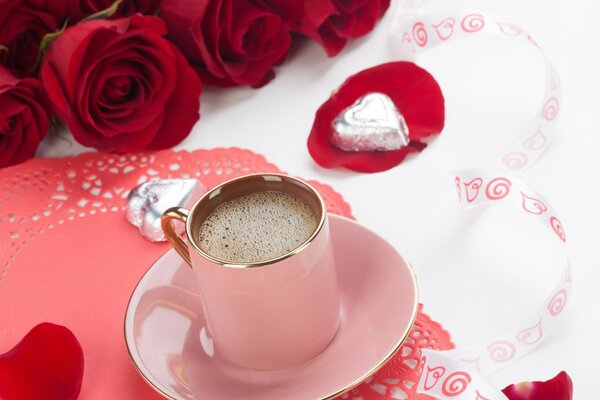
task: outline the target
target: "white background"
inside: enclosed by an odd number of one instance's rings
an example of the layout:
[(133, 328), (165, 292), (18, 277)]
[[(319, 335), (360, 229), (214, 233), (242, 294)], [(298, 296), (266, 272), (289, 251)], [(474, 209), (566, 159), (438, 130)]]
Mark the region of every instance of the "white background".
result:
[[(420, 154), (389, 171), (377, 174), (363, 174), (318, 168), (305, 148), (315, 110), (346, 77), (370, 66), (397, 59), (387, 33), (396, 2), (373, 33), (353, 42), (337, 57), (329, 60), (315, 43), (303, 42), (292, 50), (286, 64), (278, 68), (276, 80), (260, 90), (205, 88), (201, 101), (202, 118), (187, 139), (177, 149), (192, 149), (236, 146), (260, 152), (286, 172), (332, 184), (349, 202), (357, 219), (392, 241), (412, 262), (420, 282), (420, 301), (425, 304), (425, 311), (449, 330), (458, 345), (480, 339), (512, 322), (545, 298), (558, 276), (560, 250), (551, 234), (508, 210), (457, 210), (451, 171), (457, 168), (480, 165), (500, 154), (532, 116), (541, 102), (544, 71), (540, 56), (529, 46), (507, 38), (479, 37), (432, 49), (417, 61), (438, 79), (446, 99), (446, 125), (444, 131)], [(479, 2), (455, 1), (444, 3), (432, 0), (431, 10), (468, 7), (491, 12), (526, 28), (551, 57), (563, 81), (564, 98), (558, 136), (539, 162), (522, 178), (554, 205), (565, 227), (574, 271), (575, 290), (562, 324), (536, 351), (490, 378), (499, 387), (523, 380), (547, 379), (565, 369), (574, 379), (575, 399), (597, 399), (600, 347), (597, 333), (600, 329), (600, 276), (598, 253), (600, 249), (600, 131), (600, 3), (592, 1), (511, 0)], [(64, 140), (49, 139), (39, 152), (41, 156), (75, 155), (87, 150)]]

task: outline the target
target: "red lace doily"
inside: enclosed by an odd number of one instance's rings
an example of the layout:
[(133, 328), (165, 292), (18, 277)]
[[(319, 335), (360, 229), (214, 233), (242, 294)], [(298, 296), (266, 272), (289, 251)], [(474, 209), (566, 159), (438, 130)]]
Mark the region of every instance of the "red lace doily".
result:
[[(44, 321), (65, 325), (75, 333), (84, 348), (85, 366), (82, 399), (130, 398), (157, 399), (162, 398), (146, 385), (131, 365), (123, 339), (123, 318), (129, 296), (143, 273), (169, 246), (147, 242), (125, 219), (123, 210), (128, 191), (139, 183), (160, 178), (196, 177), (207, 189), (238, 175), (261, 171), (282, 172), (259, 155), (246, 150), (231, 148), (184, 152), (163, 151), (154, 153), (119, 155), (91, 153), (72, 158), (56, 159), (35, 159), (17, 166), (0, 170), (0, 353), (10, 349), (33, 326)], [(446, 349), (452, 347), (449, 335), (439, 324), (420, 312), (409, 338), (400, 351), (382, 370), (342, 398), (356, 400), (403, 399), (425, 399), (415, 394), (417, 375), (416, 369), (422, 348)], [(330, 186), (311, 181), (324, 197), (330, 212), (352, 218), (350, 206)]]

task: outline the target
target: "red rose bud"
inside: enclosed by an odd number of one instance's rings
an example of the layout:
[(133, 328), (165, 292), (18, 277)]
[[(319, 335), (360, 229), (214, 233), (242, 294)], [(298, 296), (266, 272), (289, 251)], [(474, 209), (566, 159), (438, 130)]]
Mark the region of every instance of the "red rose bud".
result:
[[(67, 0), (64, 2), (68, 3), (68, 10), (69, 24), (73, 24), (80, 20), (92, 15), (111, 9), (117, 0)], [(157, 12), (160, 0), (121, 0), (116, 8), (109, 18), (113, 19), (130, 16), (136, 13), (140, 13), (146, 15), (153, 15)]]
[(166, 21), (169, 32), (169, 37), (196, 67), (204, 83), (225, 87), (244, 85), (259, 87), (264, 85), (274, 78), (275, 74), (272, 67), (283, 63), (291, 42), (291, 36), (281, 17), (270, 11), (260, 7), (248, 0), (161, 0), (160, 15)]
[(563, 371), (550, 380), (542, 382), (543, 381), (524, 382), (508, 386), (502, 392), (511, 400), (572, 400), (573, 396), (573, 385), (569, 375)]
[(10, 69), (13, 74), (20, 77), (34, 75), (38, 58), (39, 45), (42, 39), (46, 34), (56, 31), (61, 27), (65, 17), (65, 7), (59, 0), (0, 0), (0, 63)]
[(5, 400), (76, 400), (80, 392), (84, 367), (84, 362), (82, 348), (78, 341), (71, 331), (64, 327), (48, 323), (42, 323), (33, 328), (13, 349), (0, 356), (0, 399)]
[(377, 22), (385, 13), (389, 7), (391, 0), (351, 0), (347, 1), (339, 0), (258, 0), (259, 4), (272, 10), (282, 17), (293, 32), (302, 34), (318, 42), (325, 50), (329, 56), (335, 56), (344, 48), (348, 39), (363, 36), (372, 30)]
[[(437, 82), (427, 71), (409, 62), (391, 62), (364, 70), (348, 78), (317, 111), (311, 132), (307, 144), (310, 154), (319, 165), (328, 168), (341, 166), (358, 172), (380, 172), (391, 168), (402, 162), (408, 154), (421, 152), (426, 146), (422, 139), (442, 131), (444, 124), (444, 98)], [(342, 147), (334, 145), (334, 122), (338, 116), (366, 95), (372, 93), (387, 95), (403, 118), (408, 131), (408, 144), (402, 148), (385, 151), (378, 150), (345, 151)], [(354, 129), (360, 130), (360, 126), (355, 126)]]
[(121, 152), (168, 148), (181, 142), (189, 133), (199, 117), (200, 80), (178, 49), (161, 36), (166, 33), (163, 21), (155, 17), (135, 15), (128, 18), (113, 20), (94, 20), (80, 23), (67, 29), (49, 45), (45, 55), (40, 74), (57, 116), (67, 124), (75, 139), (83, 145), (94, 147), (104, 151)]
[(41, 83), (37, 80), (29, 78), (19, 79), (15, 77), (5, 68), (0, 65), (0, 167), (17, 164), (34, 156), (39, 144), (46, 134), (50, 123), (49, 105), (46, 94), (43, 89)]

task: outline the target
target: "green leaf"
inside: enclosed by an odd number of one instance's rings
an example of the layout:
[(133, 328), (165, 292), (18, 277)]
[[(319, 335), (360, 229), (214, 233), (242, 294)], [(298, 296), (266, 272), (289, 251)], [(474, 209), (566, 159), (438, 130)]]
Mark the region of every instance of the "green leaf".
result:
[(68, 20), (65, 20), (63, 26), (54, 32), (48, 33), (43, 36), (38, 49), (38, 53), (37, 57), (36, 62), (32, 70), (32, 73), (38, 67), (47, 48), (53, 40), (54, 41), (66, 29), (68, 24)]
[(81, 20), (80, 22), (83, 22), (98, 19), (106, 19), (111, 17), (115, 13), (122, 2), (124, 0), (115, 0), (112, 4), (112, 5), (105, 9), (90, 15)]
[(38, 52), (39, 54), (43, 54), (52, 41), (53, 41), (67, 28), (68, 21), (65, 21), (62, 27), (60, 28), (56, 31), (49, 33), (48, 33), (43, 36), (39, 46)]

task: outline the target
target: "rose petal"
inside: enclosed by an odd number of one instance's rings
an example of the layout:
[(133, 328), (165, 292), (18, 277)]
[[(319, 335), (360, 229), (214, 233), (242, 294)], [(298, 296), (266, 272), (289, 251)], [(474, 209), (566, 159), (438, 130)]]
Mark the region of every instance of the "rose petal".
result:
[(64, 327), (48, 323), (42, 323), (33, 328), (13, 349), (0, 356), (0, 397), (4, 400), (75, 400), (80, 393), (84, 366), (83, 354), (81, 346), (71, 331)]
[(569, 375), (563, 371), (548, 381), (540, 381), (524, 382), (511, 385), (503, 389), (503, 393), (511, 400), (572, 400), (573, 396), (573, 385)]
[(201, 82), (197, 78), (194, 71), (191, 69), (182, 54), (175, 49), (176, 64), (178, 69), (177, 80), (172, 94), (165, 107), (170, 110), (181, 110), (180, 113), (172, 112), (166, 114), (161, 128), (158, 132), (153, 141), (146, 147), (149, 149), (162, 149), (174, 146), (182, 141), (188, 134), (194, 125), (200, 118), (200, 104), (199, 95), (202, 90)]
[[(444, 125), (444, 99), (439, 85), (427, 71), (409, 62), (392, 62), (364, 70), (348, 78), (342, 85), (317, 111), (312, 129), (307, 143), (310, 154), (319, 165), (328, 168), (340, 166), (359, 172), (380, 172), (398, 165), (408, 154), (419, 152), (427, 146), (421, 141), (428, 136), (441, 132)], [(383, 152), (345, 152), (330, 144), (332, 132), (331, 124), (338, 114), (351, 105), (359, 98), (370, 92), (380, 92), (389, 96), (404, 117), (409, 129), (410, 145), (399, 150)]]

